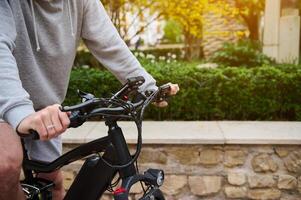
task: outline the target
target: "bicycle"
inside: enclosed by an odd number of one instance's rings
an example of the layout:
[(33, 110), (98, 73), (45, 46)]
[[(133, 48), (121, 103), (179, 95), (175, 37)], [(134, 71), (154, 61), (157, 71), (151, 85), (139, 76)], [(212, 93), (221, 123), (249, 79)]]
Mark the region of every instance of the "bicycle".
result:
[[(139, 173), (137, 162), (142, 146), (142, 121), (145, 108), (153, 101), (163, 100), (166, 96), (171, 87), (167, 84), (162, 86), (155, 92), (148, 92), (144, 94), (138, 92), (138, 87), (144, 83), (144, 77), (136, 77), (128, 79), (126, 84), (116, 93), (109, 98), (97, 98), (90, 93), (78, 92), (83, 102), (77, 105), (63, 107), (62, 111), (67, 112), (71, 112), (70, 119), (70, 127), (76, 128), (80, 126), (89, 119), (96, 116), (103, 118), (108, 128), (108, 135), (90, 142), (82, 145), (66, 153), (52, 162), (48, 163), (29, 159), (24, 144), (24, 137), (30, 137), (33, 139), (39, 139), (38, 133), (32, 130), (27, 135), (19, 133), (21, 137), (24, 156), (23, 167), (22, 165), (25, 179), (20, 182), (27, 199), (34, 200), (51, 200), (52, 196), (51, 189), (55, 186), (53, 182), (43, 179), (37, 177), (37, 174), (43, 172), (45, 173), (52, 172), (74, 161), (85, 158), (85, 161), (66, 194), (65, 200), (85, 199), (90, 200), (99, 199), (107, 189), (112, 193), (115, 200), (128, 200), (131, 187), (135, 184), (140, 183), (144, 191), (140, 200), (165, 200), (163, 194), (159, 188), (164, 183), (164, 174), (163, 170), (157, 169), (148, 169), (143, 174)], [(138, 134), (137, 145), (135, 154), (131, 156), (122, 131), (116, 122), (125, 119), (134, 121), (136, 125)], [(113, 184), (112, 182), (117, 173), (119, 177)], [(121, 181), (121, 186), (114, 190), (113, 189)]]

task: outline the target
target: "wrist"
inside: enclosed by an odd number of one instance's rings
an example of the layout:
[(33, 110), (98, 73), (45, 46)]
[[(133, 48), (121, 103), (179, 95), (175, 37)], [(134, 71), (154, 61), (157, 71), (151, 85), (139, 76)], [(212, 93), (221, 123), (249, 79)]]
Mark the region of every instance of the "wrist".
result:
[(32, 105), (30, 104), (26, 104), (22, 105), (16, 106), (12, 108), (5, 112), (4, 117), (3, 115), (4, 120), (8, 122), (14, 129), (15, 130), (17, 130), (17, 128), (24, 119), (33, 113), (35, 113), (35, 111)]

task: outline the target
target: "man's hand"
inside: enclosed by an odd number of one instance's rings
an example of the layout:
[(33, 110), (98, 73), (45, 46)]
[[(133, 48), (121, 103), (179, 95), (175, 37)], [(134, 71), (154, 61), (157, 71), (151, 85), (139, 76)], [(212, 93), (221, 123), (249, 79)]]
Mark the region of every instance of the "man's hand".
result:
[(68, 127), (70, 123), (70, 121), (67, 113), (61, 111), (60, 109), (60, 105), (54, 104), (56, 105), (49, 106), (37, 112), (30, 115), (20, 122), (19, 126), (17, 127), (17, 131), (21, 133), (28, 133), (29, 130), (34, 130), (38, 132), (40, 137), (40, 140), (48, 140), (52, 138), (56, 137), (65, 131)]
[[(178, 85), (179, 84), (175, 84), (169, 83), (170, 87), (170, 90), (168, 94), (169, 96), (173, 96), (177, 94), (177, 93), (180, 89)], [(168, 106), (168, 105), (167, 101), (160, 101), (162, 102), (157, 102), (154, 104), (158, 107), (164, 107)]]

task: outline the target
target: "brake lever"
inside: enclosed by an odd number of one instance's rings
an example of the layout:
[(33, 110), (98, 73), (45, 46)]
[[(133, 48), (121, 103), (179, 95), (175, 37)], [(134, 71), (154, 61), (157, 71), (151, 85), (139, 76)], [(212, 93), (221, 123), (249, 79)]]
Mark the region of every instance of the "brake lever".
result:
[(95, 98), (95, 96), (93, 94), (84, 92), (79, 90), (77, 90), (77, 93), (80, 98), (81, 98), (82, 102), (84, 102)]
[(136, 89), (140, 86), (145, 82), (145, 80), (143, 76), (140, 76), (136, 77), (128, 78), (127, 81), (128, 86), (132, 88), (132, 89)]
[(145, 81), (144, 77), (140, 76), (136, 77), (134, 77), (128, 78), (126, 84), (115, 94), (110, 98), (113, 99), (126, 97), (132, 93), (133, 92), (138, 90), (138, 89)]

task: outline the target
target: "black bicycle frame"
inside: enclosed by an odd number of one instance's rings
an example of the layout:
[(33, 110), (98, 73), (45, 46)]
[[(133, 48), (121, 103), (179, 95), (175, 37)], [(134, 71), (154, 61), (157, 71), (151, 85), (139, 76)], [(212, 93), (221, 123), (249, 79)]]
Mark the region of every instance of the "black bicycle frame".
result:
[[(51, 163), (46, 163), (38, 161), (29, 160), (25, 148), (24, 151), (24, 155), (23, 168), (26, 181), (30, 182), (33, 178), (33, 172), (37, 173), (44, 172), (52, 172), (72, 162), (91, 155), (86, 160), (68, 191), (64, 199), (67, 200), (84, 199), (95, 200), (100, 198), (107, 189), (117, 172), (119, 173), (123, 182), (127, 180), (127, 178), (137, 174), (134, 164), (132, 164), (127, 167), (118, 170), (107, 165), (103, 160), (104, 159), (108, 162), (113, 164), (124, 165), (130, 162), (132, 158), (127, 145), (121, 128), (117, 125), (116, 120), (107, 120), (106, 123), (109, 129), (108, 132), (108, 136), (104, 137), (82, 145), (66, 153)], [(103, 158), (97, 153), (104, 152)]]

